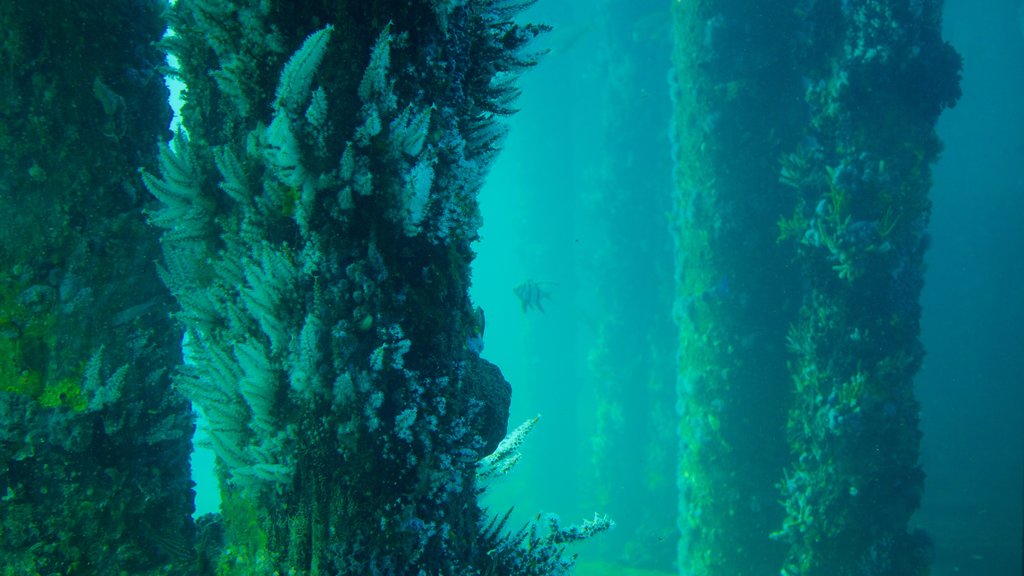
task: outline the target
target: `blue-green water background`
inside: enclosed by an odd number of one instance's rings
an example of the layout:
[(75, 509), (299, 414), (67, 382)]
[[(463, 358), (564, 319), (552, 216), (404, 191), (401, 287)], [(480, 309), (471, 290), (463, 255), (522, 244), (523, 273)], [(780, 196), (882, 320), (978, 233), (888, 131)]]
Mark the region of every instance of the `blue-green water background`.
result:
[[(603, 401), (589, 357), (598, 346), (600, 320), (610, 301), (630, 312), (635, 334), (626, 334), (612, 358), (650, 355), (650, 338), (671, 338), (672, 250), (667, 217), (671, 180), (668, 141), (670, 105), (667, 80), (671, 43), (668, 1), (541, 0), (524, 18), (556, 27), (543, 41), (551, 53), (523, 79), (519, 114), (510, 120), (511, 133), (480, 197), (484, 223), (473, 275), (473, 300), (486, 311), (485, 357), (499, 365), (514, 388), (510, 428), (539, 413), (543, 418), (524, 446), (524, 458), (512, 474), (491, 486), (484, 501), (496, 511), (516, 505), (515, 521), (524, 522), (540, 511), (556, 512), (566, 521), (592, 517), (597, 501), (619, 522), (618, 530), (580, 548), (583, 574), (592, 560), (670, 570), (675, 548), (674, 499), (654, 499), (635, 490), (637, 469), (631, 462), (604, 462), (603, 499), (592, 485), (598, 410)], [(922, 409), (922, 461), (928, 477), (923, 507), (914, 519), (935, 540), (934, 574), (1016, 575), (1021, 573), (1024, 472), (1024, 81), (1024, 4), (1018, 0), (950, 0), (946, 6), (945, 36), (964, 57), (963, 96), (956, 108), (943, 114), (938, 127), (946, 149), (934, 172), (932, 237), (923, 301), (922, 338), (928, 354), (916, 384)], [(635, 173), (634, 191), (644, 202), (633, 213), (618, 203), (600, 211), (601, 185), (608, 182), (609, 162), (615, 162), (614, 174)], [(675, 450), (674, 446), (653, 446), (643, 423), (627, 410), (618, 421), (616, 442), (635, 445), (637, 453)], [(555, 283), (545, 314), (523, 312), (512, 288), (528, 279)], [(635, 255), (608, 265), (609, 246), (635, 246)], [(611, 129), (633, 121), (646, 123), (627, 138), (615, 138)], [(201, 487), (199, 511), (216, 506), (208, 488)], [(635, 557), (625, 540), (642, 538), (643, 558)], [(644, 389), (650, 374), (637, 374), (636, 388)], [(672, 404), (672, 382), (666, 382), (664, 402)], [(617, 50), (636, 51), (609, 55), (609, 37)]]
[[(671, 38), (667, 2), (604, 3), (617, 14), (596, 14), (593, 1), (541, 1), (528, 16), (556, 26), (548, 39), (553, 53), (525, 77), (519, 115), (513, 118), (511, 135), (480, 199), (485, 223), (474, 273), (474, 300), (487, 311), (486, 356), (501, 366), (514, 388), (512, 423), (539, 413), (544, 415), (514, 476), (493, 490), (492, 500), (514, 503), (525, 518), (531, 510), (556, 511), (569, 520), (590, 516), (588, 487), (578, 484), (586, 475), (592, 439), (588, 427), (597, 399), (584, 358), (595, 339), (593, 318), (603, 312), (588, 307), (598, 282), (631, 289), (617, 294), (643, 313), (646, 302), (660, 298), (658, 287), (593, 276), (587, 264), (595, 260), (605, 226), (588, 220), (587, 198), (608, 158), (631, 159), (638, 181), (667, 162), (668, 92), (666, 79)], [(1014, 0), (950, 0), (946, 8), (945, 35), (964, 56), (963, 98), (955, 109), (945, 112), (938, 127), (946, 149), (935, 170), (934, 203), (926, 288), (923, 295), (922, 338), (928, 353), (917, 387), (922, 407), (922, 460), (928, 476), (923, 507), (915, 519), (936, 540), (935, 574), (1019, 574), (1021, 569), (1022, 495), (1024, 480), (1024, 126), (1024, 5)], [(622, 79), (600, 57), (608, 26), (628, 27), (641, 63), (662, 68), (654, 84), (633, 86), (636, 110), (618, 109), (619, 114), (639, 114), (652, 108), (665, 111), (664, 132), (652, 132), (643, 149), (607, 150), (603, 106), (608, 85)], [(523, 314), (510, 288), (528, 278), (559, 283), (546, 315)], [(674, 507), (676, 502), (651, 502), (613, 488), (610, 514), (622, 516), (637, 507)], [(651, 231), (668, 221), (625, 221), (617, 235), (671, 239)], [(625, 267), (635, 278), (649, 278), (651, 267), (672, 265), (639, 256)], [(617, 548), (600, 542), (581, 552), (583, 559)], [(653, 45), (664, 48), (664, 59), (648, 58)], [(649, 440), (638, 435), (631, 439), (641, 451)], [(652, 534), (673, 526), (653, 526)], [(637, 471), (621, 468), (623, 477)], [(646, 334), (636, 334), (640, 347)]]

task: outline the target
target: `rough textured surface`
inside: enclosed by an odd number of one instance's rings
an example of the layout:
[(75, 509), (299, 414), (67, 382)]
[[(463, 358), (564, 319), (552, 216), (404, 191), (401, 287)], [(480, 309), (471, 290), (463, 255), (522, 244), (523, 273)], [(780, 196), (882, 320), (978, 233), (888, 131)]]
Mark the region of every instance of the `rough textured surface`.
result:
[(505, 132), (498, 118), (512, 112), (517, 73), (534, 62), (522, 49), (541, 28), (511, 22), (523, 2), (255, 2), (180, 0), (171, 11), (176, 37), (165, 42), (180, 62), (179, 74), (189, 87), (182, 117), (189, 134), (162, 149), (160, 170), (144, 172), (146, 187), (162, 202), (153, 222), (163, 228), (164, 278), (179, 302), (190, 343), (178, 383), (206, 414), (223, 484), (225, 548), (216, 568), (222, 574), (325, 574), (508, 573), (530, 564), (539, 574), (564, 569), (556, 548), (537, 541), (529, 553), (485, 527), (477, 503), (476, 460), (505, 433), (509, 389), (498, 371), (471, 352), (481, 328), (467, 294), (472, 248), (480, 224), (476, 196)]
[(180, 334), (171, 321), (172, 300), (156, 274), (153, 258), (158, 249), (156, 231), (146, 225), (143, 209), (150, 201), (137, 176), (138, 166), (155, 166), (155, 140), (166, 136), (170, 113), (166, 90), (158, 71), (162, 56), (154, 46), (165, 30), (160, 2), (89, 1), (34, 4), (7, 2), (0, 5), (0, 61), (4, 68), (0, 98), (0, 271), (0, 495), (0, 554), (4, 574), (163, 574), (185, 569), (190, 560), (192, 495), (188, 461), (193, 423), (189, 403), (170, 391), (170, 376), (179, 359)]
[[(755, 3), (704, 1), (676, 9), (678, 240), (680, 246), (677, 313), (681, 328), (679, 391), (682, 419), (680, 564), (693, 574), (781, 573), (787, 575), (866, 574), (926, 574), (929, 562), (928, 537), (907, 527), (919, 502), (924, 479), (918, 463), (918, 410), (912, 383), (924, 353), (919, 340), (920, 296), (929, 209), (930, 167), (941, 148), (933, 127), (940, 112), (959, 98), (959, 56), (941, 37), (941, 2), (859, 0), (850, 2), (776, 3), (769, 9)], [(773, 503), (781, 492), (782, 511)]]
[(790, 386), (784, 336), (798, 305), (799, 276), (784, 248), (776, 243), (778, 213), (786, 205), (787, 191), (777, 178), (777, 159), (782, 150), (797, 139), (801, 121), (798, 70), (785, 58), (792, 50), (795, 2), (756, 3), (709, 0), (673, 5), (675, 37), (674, 66), (670, 80), (675, 106), (672, 133), (676, 185), (672, 225), (677, 245), (675, 318), (680, 327), (677, 381), (680, 457), (676, 477), (679, 489), (680, 569), (695, 575), (755, 575), (775, 573), (784, 556), (784, 546), (767, 538), (781, 520), (776, 483), (788, 458), (783, 436)]
[(468, 366), (466, 380), (468, 384), (467, 391), (471, 397), (478, 399), (483, 405), (480, 410), (475, 427), (478, 435), (486, 442), (479, 452), (480, 457), (492, 454), (507, 432), (512, 392), (512, 387), (504, 378), (498, 366), (473, 354), (467, 362)]
[(941, 148), (934, 126), (940, 111), (955, 104), (959, 96), (960, 57), (941, 37), (941, 2), (885, 2), (866, 0), (836, 5), (820, 5), (806, 15), (802, 30), (812, 30), (817, 51), (808, 49), (802, 62), (809, 75), (805, 95), (808, 117), (802, 140), (783, 160), (779, 179), (794, 191), (789, 212), (779, 221), (780, 241), (790, 248), (806, 280), (800, 310), (787, 335), (795, 396), (786, 427), (793, 459), (779, 484), (787, 516), (773, 536), (790, 545), (784, 568), (787, 574), (928, 574), (930, 567), (929, 537), (907, 526), (919, 505), (925, 476), (919, 465), (918, 405), (912, 387), (924, 353), (920, 340), (920, 299), (930, 209), (931, 167)]

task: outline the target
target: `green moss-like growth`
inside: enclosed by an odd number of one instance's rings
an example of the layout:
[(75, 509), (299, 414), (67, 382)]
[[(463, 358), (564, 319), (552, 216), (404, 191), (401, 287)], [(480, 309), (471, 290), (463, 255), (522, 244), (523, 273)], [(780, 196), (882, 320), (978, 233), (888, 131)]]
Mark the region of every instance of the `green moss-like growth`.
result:
[(160, 3), (88, 0), (84, 2), (0, 3), (0, 67), (4, 70), (0, 98), (0, 265), (0, 460), (0, 558), (18, 573), (166, 574), (190, 569), (192, 492), (188, 471), (192, 419), (189, 404), (170, 390), (169, 370), (179, 359), (180, 334), (169, 321), (170, 300), (152, 264), (157, 244), (143, 211), (148, 201), (137, 180), (137, 167), (154, 163), (154, 140), (166, 133), (170, 114), (166, 89), (157, 71), (161, 56), (153, 45), (164, 32)]
[[(790, 193), (778, 176), (776, 161), (799, 135), (799, 77), (778, 55), (791, 53), (793, 37), (782, 30), (795, 25), (797, 2), (761, 3), (755, 16), (749, 3), (708, 1), (673, 3), (675, 44), (673, 73), (675, 168), (673, 228), (677, 245), (675, 315), (679, 326), (678, 395), (680, 454), (678, 467), (680, 530), (679, 565), (682, 572), (698, 575), (764, 574), (767, 566), (781, 564), (785, 549), (767, 537), (781, 517), (774, 485), (787, 460), (785, 443), (772, 440), (772, 432), (785, 426), (789, 379), (782, 345), (789, 318), (798, 304), (792, 297), (800, 281), (780, 238), (780, 213)], [(789, 210), (781, 230), (788, 237), (802, 216)], [(749, 54), (771, 54), (771, 64), (752, 66)]]
[(29, 287), (27, 282), (13, 273), (1, 273), (0, 278), (0, 391), (22, 394), (38, 399), (44, 392), (45, 375), (48, 364), (49, 353), (55, 339), (54, 328), (56, 317), (48, 307), (53, 303), (47, 301), (45, 290), (39, 291), (41, 297), (35, 305), (23, 303)]
[(28, 305), (20, 303), (31, 290), (7, 276), (0, 302), (0, 392), (22, 395), (33, 399), (45, 408), (64, 408), (80, 412), (84, 410), (88, 402), (80, 385), (82, 373), (80, 369), (72, 373), (51, 375), (48, 371), (52, 368), (49, 359), (54, 353), (52, 349), (57, 336), (54, 330), (58, 316), (47, 307), (53, 302), (37, 302)]
[(66, 377), (58, 380), (45, 388), (38, 398), (41, 405), (47, 408), (66, 408), (80, 413), (86, 409), (88, 402), (79, 384), (79, 378)]
[(235, 576), (269, 574), (273, 573), (272, 561), (268, 554), (268, 537), (262, 526), (261, 516), (256, 502), (232, 490), (222, 491), (222, 520), (224, 531), (224, 540), (231, 546), (221, 548), (215, 576)]
[(918, 409), (912, 382), (924, 354), (918, 338), (925, 235), (929, 214), (930, 165), (941, 149), (933, 128), (939, 112), (957, 101), (959, 58), (940, 38), (941, 9), (938, 3), (909, 4), (868, 1), (840, 8), (821, 3), (805, 17), (821, 49), (808, 44), (801, 66), (811, 71), (805, 97), (810, 111), (803, 143), (787, 156), (780, 175), (794, 190), (788, 243), (807, 280), (799, 315), (792, 323), (788, 343), (795, 396), (787, 426), (793, 460), (780, 484), (787, 516), (773, 536), (790, 545), (783, 573), (804, 576), (859, 573), (916, 575), (928, 573), (928, 539), (923, 534), (909, 531), (907, 525), (920, 500), (924, 476), (918, 462)]

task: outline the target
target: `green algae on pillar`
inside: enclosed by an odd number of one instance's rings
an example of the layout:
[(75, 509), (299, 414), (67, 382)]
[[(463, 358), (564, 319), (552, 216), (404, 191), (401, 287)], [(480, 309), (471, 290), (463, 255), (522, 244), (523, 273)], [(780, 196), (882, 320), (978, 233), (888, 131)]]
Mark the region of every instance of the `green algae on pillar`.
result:
[(779, 216), (780, 242), (789, 248), (806, 279), (800, 310), (787, 336), (794, 393), (787, 429), (793, 459), (780, 484), (787, 516), (773, 536), (789, 545), (784, 575), (876, 574), (915, 575), (929, 573), (929, 537), (908, 528), (909, 519), (920, 503), (924, 477), (918, 461), (920, 436), (913, 380), (924, 354), (919, 337), (920, 305), (929, 212), (930, 166), (942, 148), (933, 127), (941, 110), (954, 105), (959, 96), (959, 55), (941, 39), (941, 2), (862, 1), (819, 3), (803, 15), (800, 32), (807, 41), (800, 64), (805, 76), (808, 121), (801, 142), (784, 155), (778, 175), (792, 191), (788, 209)]
[(155, 166), (155, 140), (165, 136), (171, 113), (161, 73), (162, 55), (154, 46), (165, 30), (160, 2), (90, 0), (0, 4), (0, 61), (4, 69), (0, 94), (0, 329), (0, 553), (3, 574), (185, 574), (191, 572), (192, 494), (189, 467), (193, 421), (189, 402), (171, 391), (170, 374), (180, 360), (180, 333), (169, 318), (173, 303), (152, 262), (158, 251), (157, 232), (147, 225), (143, 208), (152, 202), (137, 178), (137, 166)]
[[(853, 0), (785, 3), (701, 2), (676, 4), (676, 147), (678, 198), (675, 229), (679, 246), (677, 312), (681, 333), (679, 378), (681, 525), (680, 565), (693, 574), (783, 573), (789, 575), (861, 574), (925, 574), (928, 569), (928, 537), (907, 527), (919, 501), (924, 477), (918, 463), (918, 414), (912, 386), (923, 352), (918, 338), (931, 165), (941, 148), (933, 127), (940, 112), (958, 100), (959, 56), (940, 38), (941, 2)], [(783, 511), (763, 494), (769, 485), (778, 485)], [(764, 544), (767, 534), (785, 550)], [(764, 454), (748, 451), (753, 440)], [(778, 422), (780, 406), (789, 414)]]
[(728, 576), (777, 573), (786, 549), (768, 536), (782, 518), (775, 486), (788, 457), (783, 436), (790, 381), (786, 367), (784, 336), (798, 302), (799, 278), (788, 254), (777, 244), (775, 222), (789, 195), (777, 176), (777, 157), (798, 138), (800, 128), (799, 77), (787, 59), (795, 43), (789, 31), (795, 26), (797, 2), (745, 2), (705, 0), (673, 3), (674, 47), (671, 81), (675, 110), (671, 131), (676, 184), (672, 228), (677, 243), (675, 317), (679, 327), (677, 402), (680, 453), (677, 475), (679, 490), (679, 567), (683, 574)]

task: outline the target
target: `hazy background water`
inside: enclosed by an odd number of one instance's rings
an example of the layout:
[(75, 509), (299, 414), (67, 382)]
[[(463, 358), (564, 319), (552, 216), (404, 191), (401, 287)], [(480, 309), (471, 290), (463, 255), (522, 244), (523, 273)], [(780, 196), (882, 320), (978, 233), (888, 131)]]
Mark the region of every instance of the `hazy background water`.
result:
[(946, 150), (935, 170), (929, 265), (923, 297), (923, 340), (928, 353), (918, 383), (924, 433), (923, 462), (928, 475), (924, 505), (917, 517), (936, 540), (936, 576), (956, 574), (1020, 574), (1024, 483), (1024, 219), (1024, 3), (1016, 0), (949, 0), (946, 9), (946, 37), (964, 57), (963, 97), (956, 108), (943, 114), (938, 128)]
[[(481, 196), (484, 221), (474, 272), (473, 298), (487, 312), (486, 357), (499, 364), (514, 388), (511, 426), (539, 413), (544, 417), (526, 445), (520, 468), (491, 488), (486, 502), (503, 510), (513, 503), (522, 522), (541, 510), (556, 512), (569, 521), (593, 515), (593, 486), (588, 486), (599, 392), (586, 366), (602, 310), (593, 296), (594, 286), (611, 281), (591, 266), (608, 237), (606, 222), (588, 210), (588, 198), (607, 159), (632, 155), (667, 158), (668, 96), (666, 79), (671, 42), (667, 2), (595, 2), (588, 0), (541, 0), (527, 17), (556, 26), (544, 41), (552, 51), (522, 82), (521, 112), (511, 120), (512, 132)], [(928, 354), (916, 385), (922, 407), (923, 463), (928, 475), (924, 505), (914, 520), (930, 533), (936, 544), (935, 576), (967, 574), (1020, 575), (1024, 481), (1024, 108), (1024, 10), (1019, 0), (950, 0), (946, 10), (946, 36), (966, 59), (960, 105), (943, 115), (938, 128), (947, 148), (934, 172), (932, 236), (923, 302), (923, 338)], [(609, 82), (623, 81), (600, 56), (607, 26), (625, 26), (639, 51), (663, 45), (667, 57), (648, 61), (662, 81), (634, 86), (636, 110), (665, 110), (664, 132), (652, 131), (646, 146), (620, 151), (609, 145), (601, 114)], [(633, 533), (636, 527), (621, 523), (638, 509), (675, 508), (676, 501), (648, 501), (623, 483), (612, 486), (606, 511), (619, 518), (622, 532)], [(545, 314), (523, 313), (511, 288), (528, 279), (558, 283)], [(646, 222), (626, 221), (611, 240), (650, 234), (652, 226), (667, 229), (667, 220), (654, 218)], [(615, 559), (623, 554), (612, 534), (582, 550), (582, 556)], [(674, 547), (673, 525), (663, 521), (647, 528), (651, 549)], [(647, 278), (652, 267), (673, 265), (639, 255), (624, 268), (639, 278)], [(635, 292), (619, 294), (641, 311), (657, 288), (636, 284)], [(650, 441), (625, 424), (622, 433), (642, 451)]]

